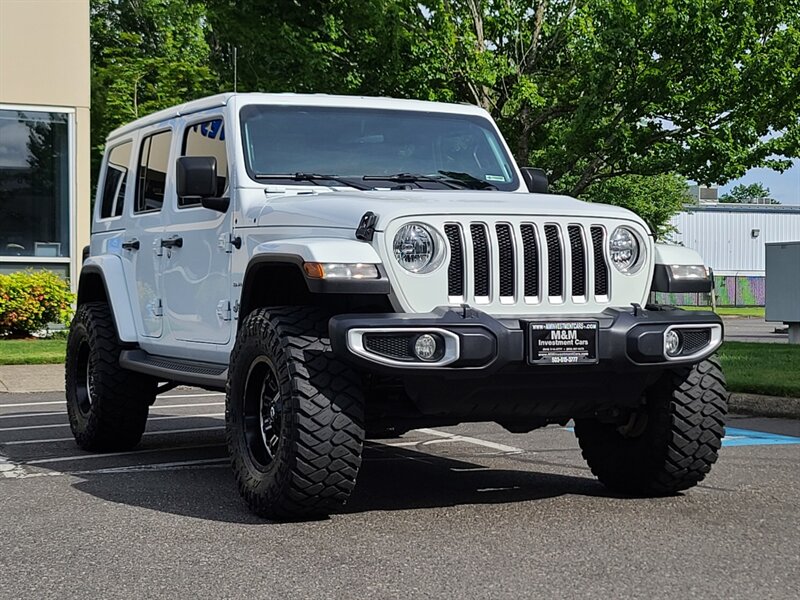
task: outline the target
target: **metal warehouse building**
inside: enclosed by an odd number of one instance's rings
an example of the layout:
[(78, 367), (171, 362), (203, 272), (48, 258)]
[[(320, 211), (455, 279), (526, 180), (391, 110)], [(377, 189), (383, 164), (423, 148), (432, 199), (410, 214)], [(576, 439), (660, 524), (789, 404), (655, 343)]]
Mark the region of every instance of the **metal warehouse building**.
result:
[(711, 204), (707, 205), (690, 205), (670, 221), (676, 230), (672, 235), (673, 241), (699, 252), (707, 265), (713, 269), (717, 278), (716, 287), (719, 304), (748, 305), (764, 305), (765, 244), (771, 242), (800, 241), (800, 206)]

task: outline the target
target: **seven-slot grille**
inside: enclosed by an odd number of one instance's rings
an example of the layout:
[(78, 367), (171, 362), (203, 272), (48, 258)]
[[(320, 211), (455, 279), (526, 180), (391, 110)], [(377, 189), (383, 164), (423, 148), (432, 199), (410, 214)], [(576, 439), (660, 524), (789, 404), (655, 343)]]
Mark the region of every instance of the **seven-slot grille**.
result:
[(569, 224), (565, 226), (549, 223), (542, 225), (527, 223), (522, 224), (473, 222), (466, 226), (455, 223), (444, 224), (444, 233), (450, 247), (450, 261), (448, 267), (448, 295), (451, 301), (463, 301), (472, 300), (479, 304), (497, 301), (507, 304), (519, 302), (532, 303), (542, 302), (561, 303), (567, 298), (575, 302), (586, 302), (593, 296), (595, 301), (604, 302), (609, 300), (609, 267), (605, 253), (605, 229), (598, 225)]

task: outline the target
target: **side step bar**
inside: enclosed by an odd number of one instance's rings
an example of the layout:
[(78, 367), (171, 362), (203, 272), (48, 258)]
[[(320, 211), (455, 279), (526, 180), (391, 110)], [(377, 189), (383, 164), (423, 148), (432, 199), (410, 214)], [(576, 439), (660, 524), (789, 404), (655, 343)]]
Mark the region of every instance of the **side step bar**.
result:
[(224, 391), (227, 377), (228, 365), (164, 357), (150, 354), (140, 349), (123, 350), (120, 355), (120, 366), (129, 370), (146, 374), (165, 380), (171, 381)]

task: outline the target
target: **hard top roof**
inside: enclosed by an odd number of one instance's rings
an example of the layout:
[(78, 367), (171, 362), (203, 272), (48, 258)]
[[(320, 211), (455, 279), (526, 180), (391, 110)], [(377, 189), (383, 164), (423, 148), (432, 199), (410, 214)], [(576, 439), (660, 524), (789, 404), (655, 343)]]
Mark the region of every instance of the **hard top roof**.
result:
[(315, 94), (273, 93), (223, 93), (199, 99), (171, 107), (140, 118), (111, 132), (106, 139), (111, 140), (139, 129), (178, 117), (226, 105), (234, 97), (237, 105), (255, 104), (342, 107), (360, 107), (378, 109), (387, 109), (486, 115), (485, 111), (477, 106), (466, 104), (459, 104), (379, 97)]

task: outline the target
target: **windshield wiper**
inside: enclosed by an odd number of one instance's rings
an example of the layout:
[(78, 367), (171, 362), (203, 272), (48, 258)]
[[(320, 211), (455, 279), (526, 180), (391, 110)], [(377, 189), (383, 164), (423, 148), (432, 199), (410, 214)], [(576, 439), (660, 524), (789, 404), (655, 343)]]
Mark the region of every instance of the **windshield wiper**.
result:
[(480, 190), (493, 189), (498, 189), (493, 185), (483, 181), (472, 176), (467, 173), (439, 171), (439, 174), (428, 174), (400, 173), (392, 175), (365, 175), (362, 179), (368, 181), (378, 181), (382, 180), (400, 183), (407, 183), (430, 182), (439, 183), (444, 185), (451, 189), (476, 189)]
[(498, 187), (488, 182), (477, 178), (469, 173), (464, 172), (440, 171), (438, 172), (451, 180), (459, 181), (472, 188), (472, 189), (487, 190), (497, 190)]
[(440, 183), (452, 189), (464, 189), (469, 187), (464, 182), (440, 175), (428, 175), (409, 173), (400, 173), (391, 175), (365, 175), (361, 178), (366, 181), (387, 181), (399, 183), (412, 183), (427, 182)]
[(335, 175), (297, 172), (292, 174), (268, 174), (256, 173), (254, 178), (267, 180), (280, 179), (295, 181), (306, 181), (314, 183), (316, 185), (322, 185), (318, 181), (333, 181), (362, 191), (374, 189), (370, 186), (366, 186)]

